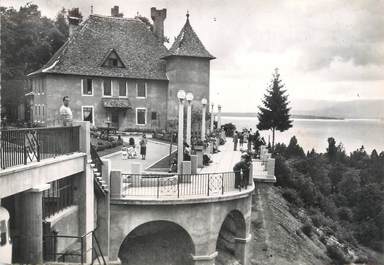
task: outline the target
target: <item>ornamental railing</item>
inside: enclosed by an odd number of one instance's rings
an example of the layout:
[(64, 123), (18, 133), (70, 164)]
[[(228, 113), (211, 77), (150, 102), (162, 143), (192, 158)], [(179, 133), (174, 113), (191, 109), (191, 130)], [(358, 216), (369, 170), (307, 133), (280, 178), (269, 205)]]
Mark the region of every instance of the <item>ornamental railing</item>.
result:
[(0, 163), (1, 169), (3, 169), (14, 166), (26, 164), (35, 161), (39, 162), (41, 160), (79, 151), (79, 130), (80, 126), (75, 126), (71, 127), (60, 127), (38, 128), (18, 129), (0, 130)]
[(237, 192), (245, 188), (249, 188), (252, 183), (252, 178), (244, 179), (241, 172), (236, 176), (235, 172), (226, 172), (199, 174), (135, 174), (121, 173), (116, 171), (111, 174), (112, 190), (111, 194), (113, 198), (133, 198), (137, 197), (154, 199), (159, 198), (165, 199), (170, 198), (205, 197), (218, 196), (233, 192)]

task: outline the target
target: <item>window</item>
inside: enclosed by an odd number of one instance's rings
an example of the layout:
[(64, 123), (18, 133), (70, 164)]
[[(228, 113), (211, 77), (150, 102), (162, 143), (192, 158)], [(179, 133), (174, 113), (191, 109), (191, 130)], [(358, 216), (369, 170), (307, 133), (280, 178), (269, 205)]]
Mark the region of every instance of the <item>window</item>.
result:
[(151, 115), (151, 120), (157, 120), (157, 112), (152, 112)]
[(81, 85), (82, 89), (82, 95), (85, 96), (92, 96), (93, 94), (93, 84), (92, 79), (82, 79)]
[(146, 109), (144, 108), (136, 108), (136, 125), (145, 125), (146, 123)]
[(127, 86), (126, 81), (122, 81), (122, 80), (118, 82), (119, 90), (119, 96), (121, 97), (125, 97), (129, 96), (127, 94)]
[(120, 58), (117, 54), (115, 50), (111, 50), (107, 56), (107, 57), (102, 65), (102, 66), (107, 67), (115, 67), (124, 68), (124, 64), (122, 62)]
[(112, 96), (111, 80), (103, 80), (103, 95), (104, 97), (108, 97)]
[(82, 106), (82, 117), (83, 121), (89, 121), (93, 126), (94, 124), (94, 107), (92, 106)]
[(137, 88), (137, 97), (140, 98), (146, 98), (147, 94), (147, 84), (144, 82), (137, 82), (136, 86)]

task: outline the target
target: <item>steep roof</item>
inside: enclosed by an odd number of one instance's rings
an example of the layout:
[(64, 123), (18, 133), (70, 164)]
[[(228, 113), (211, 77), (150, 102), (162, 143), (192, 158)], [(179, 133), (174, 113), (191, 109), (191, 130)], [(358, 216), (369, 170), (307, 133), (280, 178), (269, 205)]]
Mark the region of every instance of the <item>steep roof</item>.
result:
[[(68, 40), (41, 69), (30, 74), (47, 73), (67, 74), (97, 76), (115, 77), (144, 79), (167, 80), (165, 73), (165, 66), (166, 62), (160, 58), (167, 56), (167, 49), (146, 26), (144, 23), (137, 19), (132, 19), (91, 15)], [(102, 66), (103, 62), (108, 54), (111, 50), (115, 51), (123, 63), (124, 67), (108, 67)]]
[(187, 13), (187, 18), (186, 22), (175, 41), (169, 51), (167, 56), (164, 57), (164, 58), (172, 56), (201, 57), (199, 58), (215, 59), (215, 57), (208, 52), (200, 40), (190, 24), (189, 20), (189, 16)]

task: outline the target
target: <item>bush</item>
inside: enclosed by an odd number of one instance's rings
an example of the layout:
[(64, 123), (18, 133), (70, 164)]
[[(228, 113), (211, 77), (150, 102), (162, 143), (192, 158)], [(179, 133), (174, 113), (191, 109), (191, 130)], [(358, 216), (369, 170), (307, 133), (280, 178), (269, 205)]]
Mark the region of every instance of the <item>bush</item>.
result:
[(288, 202), (293, 204), (299, 207), (301, 207), (303, 206), (303, 202), (302, 201), (298, 195), (296, 191), (296, 190), (289, 188), (284, 188), (284, 190), (282, 194), (283, 198), (287, 200)]
[(331, 245), (327, 246), (327, 255), (334, 261), (336, 265), (343, 265), (348, 263), (351, 262), (350, 258), (336, 245)]
[(301, 228), (302, 232), (310, 238), (312, 237), (312, 235), (314, 228), (313, 230), (313, 225), (308, 222), (306, 222)]

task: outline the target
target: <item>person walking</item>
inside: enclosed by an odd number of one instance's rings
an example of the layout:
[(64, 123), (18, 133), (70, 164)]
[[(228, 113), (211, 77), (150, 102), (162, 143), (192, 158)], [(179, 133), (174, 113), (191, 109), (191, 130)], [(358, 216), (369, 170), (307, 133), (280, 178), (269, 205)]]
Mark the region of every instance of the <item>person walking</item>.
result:
[(142, 160), (145, 160), (146, 158), (146, 150), (147, 142), (146, 135), (143, 133), (142, 137), (139, 143), (140, 145), (140, 153), (142, 157)]
[(69, 106), (69, 101), (70, 101), (68, 96), (64, 96), (62, 100), (63, 101), (63, 105), (60, 108), (59, 112), (61, 121), (63, 126), (72, 126), (72, 121), (73, 117), (72, 112)]
[(241, 132), (239, 138), (240, 147), (243, 147), (244, 139), (244, 132)]
[(233, 136), (234, 150), (235, 151), (237, 151), (238, 137), (238, 133), (239, 132), (235, 131)]
[(248, 138), (247, 147), (247, 152), (250, 153), (251, 151), (253, 141), (253, 137), (252, 130), (250, 127)]

